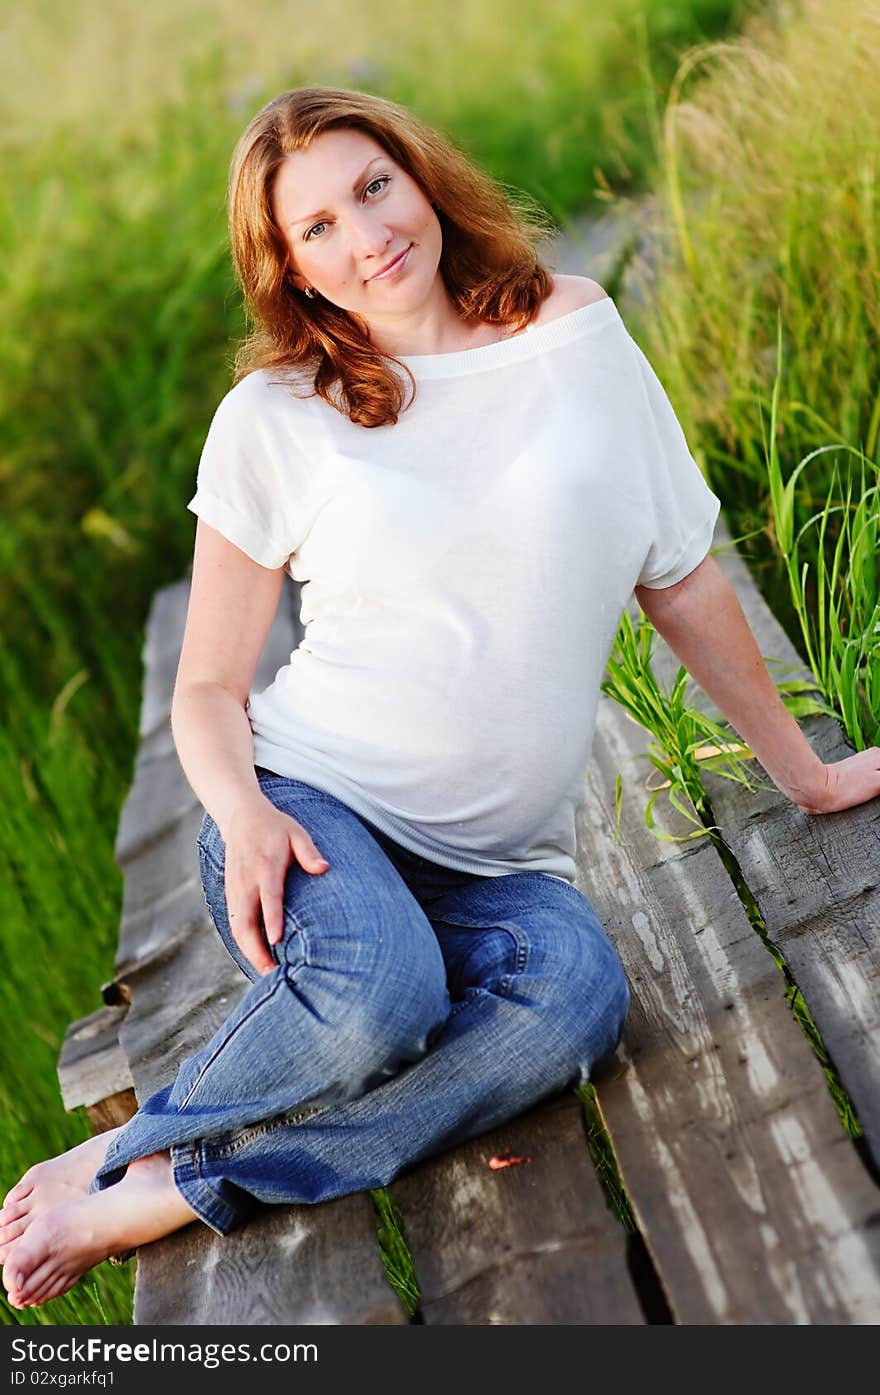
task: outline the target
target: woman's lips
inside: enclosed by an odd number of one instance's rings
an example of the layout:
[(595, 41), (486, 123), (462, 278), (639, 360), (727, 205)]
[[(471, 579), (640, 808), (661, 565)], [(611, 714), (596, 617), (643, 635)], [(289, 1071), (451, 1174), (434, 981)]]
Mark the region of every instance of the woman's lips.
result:
[(392, 276), (402, 269), (408, 259), (408, 254), (411, 249), (412, 243), (394, 260), (394, 262), (383, 271), (369, 278), (370, 281), (380, 279), (384, 279)]

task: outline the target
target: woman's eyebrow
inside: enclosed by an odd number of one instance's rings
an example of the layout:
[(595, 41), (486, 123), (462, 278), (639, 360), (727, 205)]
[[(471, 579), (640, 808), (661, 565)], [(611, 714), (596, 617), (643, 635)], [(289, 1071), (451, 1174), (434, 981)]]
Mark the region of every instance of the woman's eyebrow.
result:
[[(384, 155), (372, 158), (357, 177), (352, 186), (352, 193), (356, 192), (372, 165), (386, 158)], [(305, 217), (292, 220), (286, 225), (288, 228), (326, 216), (327, 210), (320, 210)]]

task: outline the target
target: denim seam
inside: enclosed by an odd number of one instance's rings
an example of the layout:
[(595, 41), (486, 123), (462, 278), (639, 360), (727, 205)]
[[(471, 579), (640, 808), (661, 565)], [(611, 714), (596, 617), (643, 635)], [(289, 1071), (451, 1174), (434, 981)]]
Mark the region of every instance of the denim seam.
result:
[(211, 904), (203, 887), (203, 897), (208, 915), (215, 931), (222, 940), (218, 924)]
[(195, 1144), (171, 1145), (172, 1174), (175, 1185), (186, 1202), (202, 1221), (223, 1237), (242, 1221), (244, 1213), (235, 1210), (214, 1191), (201, 1174)]
[(513, 937), (515, 949), (515, 965), (513, 973), (504, 975), (499, 982), (499, 989), (506, 995), (510, 994), (514, 979), (524, 972), (528, 959), (530, 949), (528, 938), (522, 930), (505, 925), (503, 928)]
[(454, 1017), (466, 1008), (474, 1005), (480, 1001), (478, 995), (487, 991), (479, 986), (475, 985), (471, 985), (466, 991), (471, 993), (471, 997), (465, 997), (452, 1004), (450, 1012), (446, 1020), (447, 1024)]
[[(440, 923), (463, 929), (497, 929), (506, 932), (513, 941), (515, 954), (513, 972), (504, 974), (497, 979), (498, 989), (507, 996), (510, 992), (514, 978), (522, 974), (525, 970), (528, 963), (531, 946), (526, 932), (519, 926), (514, 923), (497, 921), (485, 926), (479, 926), (446, 916), (433, 917)], [(477, 988), (483, 985), (469, 985)]]
[(228, 1036), (226, 1036), (202, 1067), (182, 1102), (177, 1107), (177, 1112), (181, 1113), (186, 1107), (205, 1075), (224, 1049), (233, 1039), (241, 1028), (253, 1015), (273, 998), (285, 981), (284, 975), (279, 975), (278, 979), (271, 985), (266, 993), (250, 1009), (239, 1021)]
[(312, 966), (312, 960), (310, 956), (310, 945), (307, 927), (303, 920), (299, 918), (292, 906), (285, 904), (283, 913), (289, 920), (293, 927), (293, 933), (285, 938), (276, 946), (271, 947), (280, 951), (296, 936), (300, 962), (297, 966), (291, 966), (286, 959), (282, 966), (289, 981), (291, 980), (291, 975), (299, 969)]
[(293, 1126), (326, 1111), (327, 1106), (314, 1106), (287, 1112), (274, 1119), (249, 1127), (227, 1143), (215, 1142), (209, 1139), (202, 1140), (202, 1150), (205, 1157), (218, 1160), (224, 1160), (235, 1156), (241, 1149), (257, 1139), (283, 1128)]
[(225, 856), (221, 859), (216, 859), (214, 855), (200, 839), (196, 839), (197, 847), (201, 855), (212, 871), (218, 876), (223, 876), (225, 873)]

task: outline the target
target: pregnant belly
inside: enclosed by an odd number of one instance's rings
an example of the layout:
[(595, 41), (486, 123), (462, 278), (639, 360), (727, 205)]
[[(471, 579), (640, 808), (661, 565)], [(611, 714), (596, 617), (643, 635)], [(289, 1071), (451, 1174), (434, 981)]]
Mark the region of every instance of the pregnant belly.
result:
[(561, 724), (566, 705), (558, 699), (548, 707), (522, 686), (500, 684), (494, 674), (483, 674), (459, 692), (413, 673), (389, 685), (387, 678), (361, 668), (348, 674), (344, 684), (303, 655), (298, 663), (280, 672), (273, 686), (251, 697), (249, 714), (255, 736), (281, 750), (298, 751), (358, 785), (398, 817), (434, 829), (435, 835), (465, 846), (470, 828), (476, 849), (485, 845), (489, 835), (505, 846), (521, 841), (568, 797), (586, 759), (580, 734), (564, 731)]

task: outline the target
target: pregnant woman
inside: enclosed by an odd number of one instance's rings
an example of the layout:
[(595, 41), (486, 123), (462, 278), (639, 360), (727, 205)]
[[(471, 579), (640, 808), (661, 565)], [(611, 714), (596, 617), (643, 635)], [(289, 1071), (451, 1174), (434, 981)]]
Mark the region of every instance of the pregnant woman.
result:
[[(575, 830), (602, 676), (623, 609), (632, 594), (787, 795), (811, 813), (843, 808), (879, 793), (877, 749), (825, 767), (780, 702), (733, 592), (708, 553), (720, 504), (694, 462), (664, 390), (603, 289), (588, 278), (552, 275), (535, 254), (540, 228), (447, 140), (397, 105), (364, 93), (310, 87), (281, 94), (250, 121), (233, 154), (229, 206), (233, 261), (254, 325), (208, 432), (191, 507), (197, 518), (189, 609), (171, 716), (184, 773), (205, 809), (198, 845), (205, 897), (218, 934), (250, 983), (227, 1022), (126, 1125), (30, 1169), (8, 1195), (0, 1218), (0, 1258), (10, 1303), (20, 1309), (62, 1294), (98, 1261), (199, 1221), (225, 1236), (264, 1203), (311, 1203), (386, 1184), (412, 1163), (498, 1125), (547, 1095), (582, 1082), (620, 1040), (629, 996), (619, 957), (575, 881)], [(302, 583), (303, 641), (264, 691), (250, 689), (287, 572)]]

